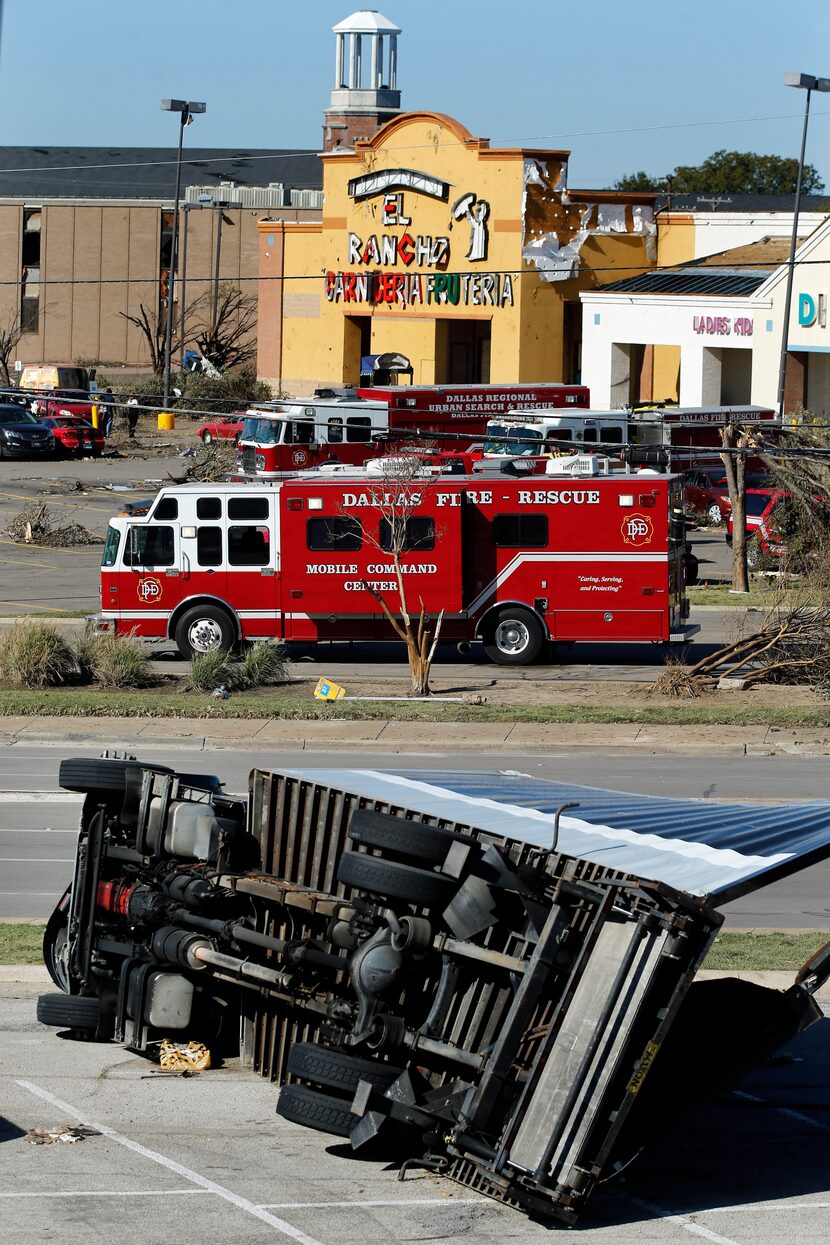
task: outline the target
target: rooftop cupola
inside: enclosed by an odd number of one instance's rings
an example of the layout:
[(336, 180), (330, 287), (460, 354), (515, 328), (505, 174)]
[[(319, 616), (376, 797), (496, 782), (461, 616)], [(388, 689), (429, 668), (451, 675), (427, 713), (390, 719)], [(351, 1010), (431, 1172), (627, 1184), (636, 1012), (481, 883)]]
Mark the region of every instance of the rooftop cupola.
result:
[(397, 42), (401, 29), (377, 10), (359, 10), (333, 27), (336, 42), (335, 53), (335, 76), (329, 107), (324, 114), (324, 150), (330, 150), (339, 146), (350, 147), (356, 139), (369, 137), (382, 125), (400, 111), (401, 92), (397, 89)]

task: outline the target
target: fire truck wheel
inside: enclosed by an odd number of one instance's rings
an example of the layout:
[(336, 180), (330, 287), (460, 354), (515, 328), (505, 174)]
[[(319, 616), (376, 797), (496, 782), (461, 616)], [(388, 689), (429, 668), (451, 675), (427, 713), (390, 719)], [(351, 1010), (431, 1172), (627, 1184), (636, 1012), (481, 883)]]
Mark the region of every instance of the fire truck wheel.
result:
[(101, 1008), (100, 1000), (96, 997), (74, 996), (63, 994), (45, 994), (39, 996), (37, 1003), (37, 1020), (42, 1024), (65, 1028), (86, 1034), (94, 1034), (98, 1027)]
[(351, 1098), (341, 1098), (321, 1093), (301, 1085), (283, 1085), (280, 1090), (275, 1113), (288, 1120), (324, 1132), (348, 1138), (358, 1119), (351, 1112)]
[(175, 638), (178, 649), (183, 658), (190, 661), (195, 655), (218, 650), (230, 651), (236, 643), (236, 636), (230, 616), (220, 607), (206, 605), (192, 607), (183, 614), (176, 627)]
[(401, 1068), (349, 1054), (343, 1051), (326, 1048), (315, 1043), (295, 1043), (291, 1048), (287, 1062), (287, 1070), (291, 1075), (321, 1086), (353, 1094), (361, 1080), (368, 1082), (377, 1089), (384, 1090), (401, 1074)]
[(485, 638), (484, 645), (486, 653), (495, 663), (503, 665), (530, 665), (540, 654), (544, 641), (543, 629), (535, 615), (518, 607), (509, 607), (498, 611)]
[(434, 872), (360, 853), (347, 851), (341, 855), (337, 871), (338, 880), (348, 886), (387, 898), (397, 899), (420, 908), (446, 908), (455, 895), (458, 885), (455, 879)]

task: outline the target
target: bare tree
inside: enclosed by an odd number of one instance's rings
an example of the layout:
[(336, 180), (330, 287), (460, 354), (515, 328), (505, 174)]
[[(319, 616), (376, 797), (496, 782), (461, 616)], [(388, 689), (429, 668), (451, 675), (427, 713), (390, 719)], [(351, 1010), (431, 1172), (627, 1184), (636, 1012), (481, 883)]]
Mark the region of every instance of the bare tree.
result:
[[(138, 313), (134, 315), (124, 312), (119, 312), (120, 316), (136, 327), (141, 333), (147, 348), (153, 370), (156, 375), (161, 375), (164, 370), (166, 335), (166, 319), (159, 309), (148, 308), (144, 303), (140, 303)], [(182, 350), (183, 342), (180, 327), (182, 320), (181, 315), (176, 315), (174, 320), (171, 349), (171, 356), (175, 356)], [(183, 317), (185, 321), (190, 314), (202, 308), (207, 297), (203, 294), (187, 307)]]
[(241, 367), (252, 360), (256, 354), (257, 300), (255, 296), (244, 294), (240, 289), (224, 282), (220, 287), (215, 309), (209, 321), (200, 326), (195, 335), (195, 341), (202, 355), (221, 371)]
[(0, 377), (5, 387), (11, 387), (11, 379), (9, 365), (23, 334), (19, 312), (14, 311), (9, 313), (5, 320), (0, 322)]
[(380, 513), (379, 533), (361, 523), (363, 541), (374, 547), (391, 562), (396, 590), (390, 603), (388, 595), (365, 579), (362, 585), (376, 601), (396, 634), (406, 645), (413, 694), (424, 697), (430, 694), (429, 679), (444, 617), (444, 608), (433, 621), (426, 611), (422, 596), (418, 594), (419, 610), (416, 619), (410, 608), (407, 582), (412, 578), (405, 555), (423, 549), (432, 549), (440, 537), (431, 516), (419, 515), (425, 487), (429, 487), (429, 481), (424, 479), (422, 465), (415, 455), (387, 459), (376, 485), (372, 490), (374, 514)]

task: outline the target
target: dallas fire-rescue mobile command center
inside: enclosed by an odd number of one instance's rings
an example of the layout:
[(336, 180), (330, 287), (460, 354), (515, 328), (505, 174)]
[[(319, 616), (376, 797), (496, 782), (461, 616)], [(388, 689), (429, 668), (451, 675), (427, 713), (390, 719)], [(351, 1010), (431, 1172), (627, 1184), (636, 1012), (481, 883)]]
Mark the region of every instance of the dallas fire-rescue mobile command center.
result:
[(551, 463), (548, 476), (524, 479), (507, 476), (416, 478), (391, 500), (383, 479), (365, 472), (299, 475), (271, 483), (185, 485), (162, 490), (147, 515), (115, 517), (109, 527), (102, 561), (102, 627), (175, 641), (184, 656), (263, 637), (299, 642), (395, 639), (370, 586), (396, 611), (399, 604), (391, 531), (405, 523), (405, 539), (395, 538), (409, 606), (444, 615), (442, 640), (481, 641), (494, 662), (519, 665), (534, 661), (550, 642), (597, 641), (680, 642), (688, 637), (683, 558), (685, 547), (680, 479), (646, 470), (604, 474), (602, 459), (587, 455), (570, 466)]

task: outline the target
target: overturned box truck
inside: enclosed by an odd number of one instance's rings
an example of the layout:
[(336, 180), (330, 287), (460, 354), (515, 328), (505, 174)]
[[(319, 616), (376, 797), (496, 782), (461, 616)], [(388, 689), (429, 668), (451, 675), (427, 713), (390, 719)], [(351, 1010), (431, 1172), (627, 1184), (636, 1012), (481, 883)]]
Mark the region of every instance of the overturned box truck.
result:
[(40, 996), (40, 1021), (149, 1054), (163, 1038), (199, 1040), (279, 1084), (276, 1112), (289, 1120), (349, 1139), (358, 1150), (377, 1137), (458, 1182), (538, 1216), (574, 1223), (597, 1183), (614, 1175), (675, 1116), (735, 1079), (821, 1016), (812, 995), (830, 969), (830, 948), (818, 950), (785, 992), (734, 980), (694, 981), (697, 970), (723, 919), (718, 906), (830, 854), (830, 806), (819, 804), (766, 807), (643, 797), (506, 774), (351, 770), (253, 771), (247, 800), (225, 795), (218, 780), (120, 759), (69, 759), (60, 765), (61, 786), (85, 794), (73, 881), (46, 928), (46, 964), (60, 992)]

